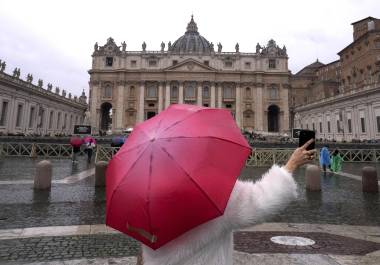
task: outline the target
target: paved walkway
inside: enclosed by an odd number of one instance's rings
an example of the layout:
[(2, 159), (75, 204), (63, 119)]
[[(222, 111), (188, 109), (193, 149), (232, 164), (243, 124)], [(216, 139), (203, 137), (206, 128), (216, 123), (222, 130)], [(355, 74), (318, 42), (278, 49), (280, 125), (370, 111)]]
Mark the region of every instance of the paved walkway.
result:
[[(380, 264), (380, 227), (370, 226), (326, 225), (308, 224), (270, 223), (264, 223), (247, 229), (235, 232), (234, 237), (234, 264), (292, 264), (329, 265)], [(51, 264), (55, 265), (68, 264), (134, 264), (136, 260), (135, 256), (139, 249), (139, 244), (134, 240), (114, 230), (107, 227), (103, 224), (93, 225), (46, 227), (0, 230), (0, 264)], [(277, 236), (300, 236), (314, 240), (315, 244), (308, 246), (301, 246), (283, 245), (272, 242), (271, 238)]]

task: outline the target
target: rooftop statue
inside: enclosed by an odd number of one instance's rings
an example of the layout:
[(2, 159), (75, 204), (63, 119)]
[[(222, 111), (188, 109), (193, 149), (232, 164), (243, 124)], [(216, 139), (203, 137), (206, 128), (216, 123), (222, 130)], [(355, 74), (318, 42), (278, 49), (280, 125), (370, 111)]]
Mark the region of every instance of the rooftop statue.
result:
[(256, 48), (256, 53), (259, 54), (261, 49), (261, 47), (259, 43), (257, 43)]
[(146, 45), (145, 40), (142, 45), (142, 49), (145, 53), (146, 49)]
[(163, 52), (165, 48), (165, 43), (163, 41), (161, 44), (161, 51)]
[(41, 87), (43, 86), (43, 81), (44, 80), (40, 79), (38, 81), (38, 86)]
[(97, 51), (98, 51), (98, 43), (96, 42), (94, 46), (94, 50)]
[(218, 46), (218, 53), (222, 52), (222, 44), (219, 42), (217, 46)]
[(6, 62), (4, 62), (6, 61), (2, 62), (0, 69), (0, 72), (4, 72), (4, 71), (6, 67)]
[(122, 51), (126, 51), (126, 46), (127, 46), (125, 41), (123, 41), (122, 46)]
[(236, 53), (239, 53), (239, 45), (237, 42), (235, 46)]

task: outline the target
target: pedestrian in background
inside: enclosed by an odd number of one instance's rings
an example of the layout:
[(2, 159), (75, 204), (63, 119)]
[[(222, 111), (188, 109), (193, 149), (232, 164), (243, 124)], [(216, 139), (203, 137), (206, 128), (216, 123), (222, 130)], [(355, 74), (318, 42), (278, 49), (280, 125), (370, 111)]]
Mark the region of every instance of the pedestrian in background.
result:
[(328, 145), (324, 145), (322, 149), (320, 151), (320, 164), (323, 169), (324, 175), (326, 172), (326, 167), (329, 167), (330, 165), (330, 154), (328, 149)]
[(77, 157), (80, 151), (81, 146), (83, 143), (83, 139), (81, 137), (75, 136), (70, 139), (70, 143), (72, 147), (73, 152), (72, 155), (72, 161), (73, 163), (77, 163)]
[(90, 165), (91, 162), (93, 151), (96, 145), (94, 139), (92, 138), (90, 138), (86, 144), (85, 149), (85, 150), (87, 154), (87, 161)]
[(334, 172), (338, 172), (342, 170), (342, 166), (343, 158), (341, 157), (338, 149), (335, 149), (332, 155), (331, 160), (331, 170)]

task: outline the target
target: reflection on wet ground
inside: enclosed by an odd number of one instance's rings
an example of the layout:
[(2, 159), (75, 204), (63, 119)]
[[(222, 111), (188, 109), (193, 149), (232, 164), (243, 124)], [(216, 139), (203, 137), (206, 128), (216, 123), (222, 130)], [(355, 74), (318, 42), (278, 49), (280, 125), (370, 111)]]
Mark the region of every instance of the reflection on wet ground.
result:
[[(72, 225), (85, 224), (95, 224), (104, 223), (105, 213), (105, 193), (104, 188), (94, 188), (94, 177), (91, 176), (75, 183), (69, 184), (53, 183), (50, 191), (34, 191), (32, 184), (12, 184), (0, 185), (0, 225), (1, 229), (40, 226)], [(295, 178), (299, 186), (299, 198), (293, 202), (283, 211), (267, 220), (267, 222), (340, 224), (363, 225), (378, 225), (380, 221), (380, 194), (362, 194), (360, 181), (329, 173), (321, 177), (322, 192), (306, 192), (305, 187), (304, 169), (299, 169), (295, 174)], [(5, 164), (7, 172), (12, 172), (16, 179), (29, 179), (33, 174), (26, 172), (25, 168), (32, 168), (32, 162), (27, 159), (10, 159), (13, 161), (3, 161), (1, 165), (0, 180), (8, 179), (9, 175), (2, 170)], [(85, 160), (72, 167), (71, 160), (53, 161), (54, 173), (61, 172), (53, 178), (58, 179), (71, 175), (73, 171), (84, 171), (87, 167)], [(245, 167), (242, 172), (240, 178), (255, 181), (269, 168), (259, 168)], [(346, 164), (345, 168), (351, 167), (360, 169), (365, 164), (356, 164), (352, 165)], [(19, 164), (26, 165), (23, 170)], [(13, 172), (10, 168), (13, 164)], [(18, 171), (21, 175), (16, 176)]]

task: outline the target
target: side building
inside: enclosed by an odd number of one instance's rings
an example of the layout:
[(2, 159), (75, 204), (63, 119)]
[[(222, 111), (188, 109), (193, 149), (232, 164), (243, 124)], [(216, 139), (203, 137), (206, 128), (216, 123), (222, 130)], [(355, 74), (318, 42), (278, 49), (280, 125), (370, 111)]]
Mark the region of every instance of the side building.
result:
[(106, 44), (102, 46), (95, 45), (93, 54), (92, 69), (89, 70), (90, 78), (90, 110), (91, 124), (94, 131), (108, 131), (119, 132), (136, 124), (152, 117), (174, 103), (184, 103), (210, 107), (225, 108), (230, 110), (240, 128), (248, 131), (281, 133), (289, 131), (289, 112), (288, 99), (290, 76), (288, 68), (288, 58), (285, 46), (281, 49), (274, 40), (270, 40), (266, 46), (256, 45), (256, 51), (251, 53), (241, 53), (237, 42), (234, 52), (223, 52), (221, 42), (214, 51), (214, 44), (199, 34), (197, 25), (191, 17), (184, 35), (168, 45), (162, 42), (160, 50), (153, 51), (147, 50), (147, 44), (143, 42), (141, 51), (127, 51), (125, 41), (119, 47), (112, 38), (108, 39)]
[(11, 76), (4, 72), (6, 64), (0, 60), (0, 135), (38, 135), (42, 136), (65, 135), (69, 135), (73, 134), (74, 125), (83, 123), (85, 112), (88, 107), (86, 101), (86, 97), (84, 91), (80, 97), (70, 95), (71, 93), (66, 94), (64, 89), (60, 94), (60, 89), (56, 87), (54, 93), (52, 84), (47, 84), (47, 89), (43, 89), (43, 82), (40, 78), (37, 85), (32, 84), (33, 76), (29, 73), (26, 82), (20, 78), (20, 69), (16, 68)]
[(304, 85), (302, 89), (293, 82), (291, 95), (293, 102), (291, 113), (294, 120), (294, 128), (312, 129), (316, 131), (317, 138), (340, 141), (371, 140), (380, 139), (380, 20), (372, 17), (368, 17), (359, 21), (352, 23), (354, 32), (354, 41), (338, 53), (340, 59), (326, 65), (322, 64), (317, 65), (313, 70), (311, 81), (302, 77), (302, 73), (297, 73), (291, 80), (297, 80)]

